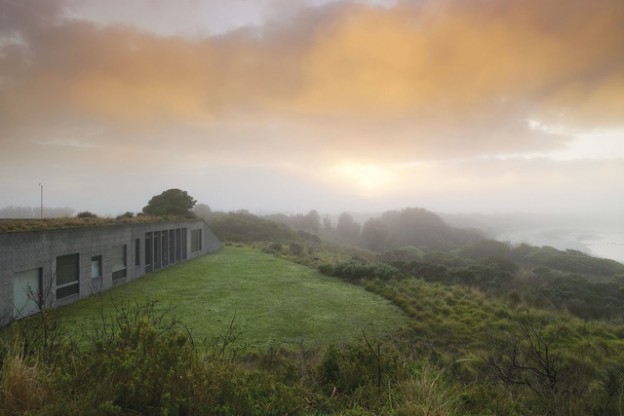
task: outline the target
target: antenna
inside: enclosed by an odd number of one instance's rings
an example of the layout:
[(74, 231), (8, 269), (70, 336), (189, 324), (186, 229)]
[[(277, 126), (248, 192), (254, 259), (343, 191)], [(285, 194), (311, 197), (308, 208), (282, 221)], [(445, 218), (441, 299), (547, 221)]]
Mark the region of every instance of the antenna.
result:
[(41, 183), (39, 183), (40, 191), (40, 218), (43, 219), (43, 184)]

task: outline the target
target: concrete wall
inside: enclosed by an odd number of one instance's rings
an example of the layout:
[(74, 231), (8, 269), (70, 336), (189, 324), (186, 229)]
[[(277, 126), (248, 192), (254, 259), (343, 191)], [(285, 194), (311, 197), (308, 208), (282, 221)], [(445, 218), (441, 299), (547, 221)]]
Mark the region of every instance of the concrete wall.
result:
[[(202, 220), (189, 221), (115, 225), (66, 229), (0, 233), (0, 326), (4, 325), (14, 318), (13, 298), (14, 294), (14, 274), (41, 267), (42, 272), (41, 287), (44, 303), (54, 307), (73, 302), (97, 292), (142, 277), (147, 271), (156, 270), (181, 261), (194, 258), (220, 249), (222, 245)], [(56, 268), (57, 256), (79, 253), (79, 292), (57, 300), (56, 291)], [(183, 232), (179, 231), (180, 235), (186, 234), (183, 242), (175, 240), (173, 248), (168, 245), (167, 252), (176, 250), (177, 245), (185, 249), (178, 260), (174, 255), (156, 265), (146, 266), (146, 233), (159, 236), (169, 243), (169, 236), (175, 236), (176, 230), (187, 230)], [(126, 245), (126, 276), (113, 280), (112, 247)], [(91, 278), (91, 259), (96, 256), (102, 256), (102, 270), (101, 277)], [(201, 229), (202, 239), (201, 250), (191, 251), (191, 231)], [(161, 260), (166, 258), (161, 242), (159, 247)], [(136, 239), (140, 240), (138, 253), (136, 249)]]

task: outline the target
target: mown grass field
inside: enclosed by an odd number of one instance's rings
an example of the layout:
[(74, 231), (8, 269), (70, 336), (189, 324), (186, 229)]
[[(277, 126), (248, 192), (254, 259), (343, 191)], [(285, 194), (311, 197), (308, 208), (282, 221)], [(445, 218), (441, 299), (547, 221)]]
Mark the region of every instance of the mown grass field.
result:
[(130, 283), (59, 309), (60, 320), (77, 335), (101, 323), (101, 315), (111, 316), (115, 309), (134, 302), (157, 301), (160, 309), (164, 310), (187, 326), (195, 341), (211, 340), (226, 333), (233, 319), (239, 340), (251, 347), (281, 346), (296, 345), (302, 341), (308, 343), (336, 343), (349, 340), (362, 334), (377, 335), (392, 331), (407, 322), (405, 315), (388, 301), (359, 287), (323, 275), (313, 269), (276, 258), (249, 247), (226, 247), (220, 252), (167, 268)]

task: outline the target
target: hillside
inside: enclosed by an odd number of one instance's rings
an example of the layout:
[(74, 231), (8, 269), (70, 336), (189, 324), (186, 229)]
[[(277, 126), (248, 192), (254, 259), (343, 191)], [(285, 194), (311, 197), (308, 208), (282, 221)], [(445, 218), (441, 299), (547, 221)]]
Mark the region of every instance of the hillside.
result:
[[(624, 303), (616, 294), (593, 290), (595, 298), (587, 299), (586, 311), (611, 311), (613, 317), (598, 315), (587, 321), (571, 315), (568, 303), (554, 304), (564, 293), (578, 300), (579, 289), (617, 284), (619, 266), (581, 257), (576, 253), (510, 246), (504, 243), (486, 240), (442, 253), (415, 249), (374, 254), (314, 241), (255, 242), (256, 248), (228, 246), (223, 252), (162, 271), (112, 291), (112, 301), (94, 298), (14, 324), (0, 341), (0, 407), (6, 414), (95, 415), (160, 414), (279, 415), (544, 415), (620, 415), (624, 410), (620, 395), (624, 388), (624, 334), (618, 309)], [(573, 263), (597, 272), (582, 279), (564, 270)], [(553, 268), (530, 270), (535, 259), (541, 262), (554, 259)], [(531, 299), (537, 289), (550, 304)], [(113, 314), (102, 321), (100, 307)]]

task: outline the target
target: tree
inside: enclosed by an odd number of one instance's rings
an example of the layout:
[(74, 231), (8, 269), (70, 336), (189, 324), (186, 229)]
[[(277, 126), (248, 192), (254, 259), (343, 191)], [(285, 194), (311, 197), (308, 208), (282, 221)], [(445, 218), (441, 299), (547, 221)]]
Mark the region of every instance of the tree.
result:
[(211, 209), (208, 205), (201, 203), (196, 205), (193, 211), (195, 215), (207, 221), (209, 220), (212, 214), (212, 210)]
[(343, 212), (339, 216), (335, 231), (338, 239), (340, 241), (352, 243), (356, 243), (359, 239), (361, 227), (359, 223), (357, 223), (349, 213)]
[(362, 228), (362, 239), (365, 247), (371, 250), (380, 252), (386, 250), (387, 248), (388, 237), (387, 232), (379, 219), (368, 219)]
[(143, 209), (144, 214), (156, 216), (174, 216), (188, 218), (194, 218), (195, 216), (192, 210), (197, 201), (186, 192), (179, 189), (168, 189), (162, 193), (151, 198), (148, 203)]

